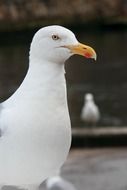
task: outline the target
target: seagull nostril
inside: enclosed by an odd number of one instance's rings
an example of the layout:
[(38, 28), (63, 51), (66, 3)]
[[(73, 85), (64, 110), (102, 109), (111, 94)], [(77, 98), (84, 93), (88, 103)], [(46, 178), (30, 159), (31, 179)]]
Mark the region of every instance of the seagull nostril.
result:
[(88, 48), (84, 47), (82, 48), (85, 50)]

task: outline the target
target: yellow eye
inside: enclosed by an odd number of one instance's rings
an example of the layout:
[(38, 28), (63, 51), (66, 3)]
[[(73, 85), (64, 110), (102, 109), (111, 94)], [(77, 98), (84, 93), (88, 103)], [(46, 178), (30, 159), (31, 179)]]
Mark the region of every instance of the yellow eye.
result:
[(60, 39), (58, 35), (52, 35), (52, 39), (55, 40), (56, 40)]

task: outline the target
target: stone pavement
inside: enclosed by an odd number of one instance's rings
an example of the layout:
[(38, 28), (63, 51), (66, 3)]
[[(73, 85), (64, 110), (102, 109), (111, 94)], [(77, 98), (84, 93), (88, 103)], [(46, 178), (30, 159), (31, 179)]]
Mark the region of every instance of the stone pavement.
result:
[(74, 184), (77, 189), (78, 190), (127, 190), (127, 148), (106, 148), (104, 149), (76, 149), (71, 151), (68, 159), (62, 170), (62, 176)]

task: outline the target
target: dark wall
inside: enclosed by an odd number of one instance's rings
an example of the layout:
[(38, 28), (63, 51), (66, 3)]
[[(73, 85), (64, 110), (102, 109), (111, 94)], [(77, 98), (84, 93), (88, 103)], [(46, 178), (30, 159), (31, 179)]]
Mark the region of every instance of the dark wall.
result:
[(122, 23), (126, 23), (127, 21), (127, 1), (125, 0), (60, 0), (30, 0), (32, 1), (24, 0), (0, 0), (0, 30), (5, 30), (10, 29), (8, 30), (27, 28), (31, 28), (42, 25), (51, 24), (55, 23), (56, 24), (84, 24), (91, 21), (94, 22), (115, 23), (119, 22)]

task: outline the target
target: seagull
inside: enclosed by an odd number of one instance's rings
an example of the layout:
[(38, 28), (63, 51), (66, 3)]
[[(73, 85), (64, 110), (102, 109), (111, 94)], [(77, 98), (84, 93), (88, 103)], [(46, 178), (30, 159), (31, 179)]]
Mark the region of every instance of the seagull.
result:
[(96, 105), (94, 101), (94, 97), (93, 94), (89, 93), (87, 93), (84, 98), (84, 103), (81, 113), (81, 119), (86, 123), (90, 125), (96, 126), (94, 125), (99, 121), (100, 117), (100, 114), (98, 106)]
[(0, 186), (7, 185), (16, 186), (20, 188), (30, 189), (36, 189), (41, 182), (50, 177), (55, 175), (66, 160), (70, 148), (71, 140), (71, 127), (68, 109), (66, 91), (66, 83), (65, 78), (64, 63), (68, 58), (74, 54), (82, 55), (88, 58), (96, 59), (96, 53), (91, 47), (79, 43), (74, 34), (70, 30), (58, 25), (54, 25), (41, 28), (38, 32), (36, 32), (31, 43), (29, 55), (29, 67), (26, 75), (21, 85), (12, 96), (0, 104), (0, 182)]
[(46, 186), (47, 190), (76, 190), (76, 189), (72, 183), (64, 179), (60, 176), (56, 176), (52, 177), (46, 180)]

